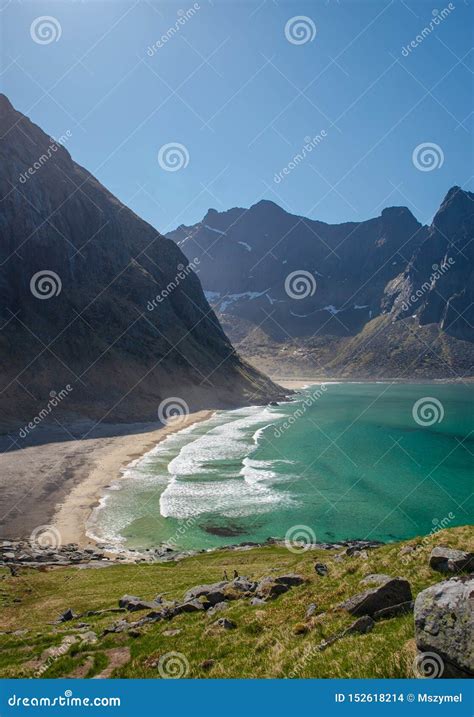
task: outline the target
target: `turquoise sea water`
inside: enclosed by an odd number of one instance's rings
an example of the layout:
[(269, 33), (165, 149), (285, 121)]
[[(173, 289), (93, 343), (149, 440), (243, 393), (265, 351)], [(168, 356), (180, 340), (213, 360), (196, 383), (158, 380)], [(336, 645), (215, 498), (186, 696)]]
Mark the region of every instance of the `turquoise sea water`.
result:
[(109, 490), (91, 518), (88, 532), (101, 540), (126, 547), (147, 548), (169, 541), (180, 548), (206, 548), (249, 540), (262, 541), (271, 536), (282, 538), (297, 526), (307, 526), (319, 542), (363, 537), (387, 541), (428, 533), (441, 523), (451, 526), (473, 523), (474, 414), (473, 409), (474, 386), (446, 384), (331, 383), (307, 388), (292, 401), (273, 407), (253, 407), (230, 411), (219, 411), (210, 419), (172, 435), (124, 472), (124, 476)]

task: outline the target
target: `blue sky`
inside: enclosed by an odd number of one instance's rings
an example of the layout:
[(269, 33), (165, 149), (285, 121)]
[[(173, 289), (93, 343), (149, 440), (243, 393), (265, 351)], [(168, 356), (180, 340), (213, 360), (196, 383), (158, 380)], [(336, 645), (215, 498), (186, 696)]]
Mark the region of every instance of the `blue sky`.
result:
[[(70, 131), (67, 147), (73, 156), (124, 202), (162, 232), (199, 221), (210, 207), (222, 210), (270, 199), (294, 213), (329, 222), (360, 220), (379, 214), (383, 206), (407, 205), (422, 222), (429, 222), (448, 189), (455, 183), (473, 191), (472, 111), (473, 5), (465, 0), (455, 0), (450, 9), (408, 54), (402, 52), (450, 3), (377, 0), (362, 2), (354, 0), (224, 2), (215, 0), (169, 2), (108, 0), (55, 2), (0, 0), (2, 88), (16, 107), (56, 138)], [(179, 171), (166, 171), (157, 160), (161, 146), (171, 143), (185, 145), (188, 161)], [(41, 16), (54, 17), (57, 40), (41, 44), (33, 39), (32, 23)], [(414, 149), (424, 143), (435, 144), (433, 171), (420, 171), (412, 159)], [(305, 138), (319, 135), (323, 129), (326, 136), (278, 183), (274, 179), (305, 146)], [(297, 45), (285, 24), (296, 16), (305, 16), (306, 42)], [(148, 49), (168, 32), (169, 40), (153, 52)], [(180, 25), (175, 25), (179, 17), (194, 5), (194, 12)]]

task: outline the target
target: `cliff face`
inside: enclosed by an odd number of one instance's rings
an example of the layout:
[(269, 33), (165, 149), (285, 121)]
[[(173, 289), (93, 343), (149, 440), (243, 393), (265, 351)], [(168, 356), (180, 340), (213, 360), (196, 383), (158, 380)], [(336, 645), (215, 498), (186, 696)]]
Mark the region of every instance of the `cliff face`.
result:
[(181, 227), (167, 235), (176, 241), (188, 256), (200, 257), (200, 278), (213, 306), (219, 314), (238, 317), (256, 324), (274, 339), (285, 340), (289, 335), (293, 338), (311, 336), (316, 332), (325, 335), (349, 336), (356, 334), (369, 319), (381, 312), (380, 300), (387, 282), (398, 275), (424, 237), (425, 230), (405, 207), (385, 209), (379, 217), (364, 222), (332, 225), (289, 214), (272, 202), (262, 201), (245, 211), (237, 209), (220, 214), (211, 209), (201, 223), (192, 227)]
[(158, 404), (170, 395), (182, 398), (191, 408), (220, 406), (246, 402), (260, 402), (277, 394), (279, 389), (238, 357), (206, 300), (199, 280), (180, 249), (128, 209), (88, 172), (73, 161), (65, 148), (57, 145), (44, 132), (11, 106), (6, 97), (0, 94), (0, 377), (2, 422), (8, 426), (35, 416), (51, 394), (71, 385), (71, 390), (61, 409), (103, 420), (156, 420)]
[[(393, 296), (392, 314), (397, 319), (415, 314), (420, 325), (436, 324), (448, 335), (474, 343), (474, 194), (462, 190), (458, 187), (453, 187), (448, 193), (429, 228), (426, 238), (415, 253), (399, 281)], [(410, 300), (413, 295), (417, 301)]]
[(220, 214), (210, 209), (203, 221), (191, 227), (182, 226), (168, 234), (188, 256), (200, 257), (200, 277), (207, 294), (230, 338), (239, 344), (239, 350), (256, 365), (270, 372), (285, 374), (312, 374), (354, 376), (445, 377), (471, 375), (474, 362), (474, 232), (473, 195), (454, 186), (447, 194), (430, 227), (421, 226), (406, 207), (385, 208), (379, 217), (362, 222), (330, 225), (289, 214), (271, 202), (261, 202), (247, 210), (236, 208)]

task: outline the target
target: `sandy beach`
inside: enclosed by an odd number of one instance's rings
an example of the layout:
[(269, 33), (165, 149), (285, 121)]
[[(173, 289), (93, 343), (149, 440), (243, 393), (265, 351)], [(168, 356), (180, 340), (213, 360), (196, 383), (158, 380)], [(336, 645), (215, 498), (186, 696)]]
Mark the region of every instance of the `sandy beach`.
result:
[(28, 538), (33, 530), (39, 526), (52, 525), (59, 531), (62, 544), (74, 542), (82, 546), (90, 544), (91, 540), (85, 535), (85, 525), (92, 509), (98, 502), (104, 489), (119, 478), (121, 469), (150, 450), (167, 436), (192, 424), (212, 417), (213, 411), (200, 411), (181, 418), (165, 426), (158, 424), (126, 424), (102, 426), (85, 438), (74, 440), (75, 435), (84, 435), (84, 426), (70, 426), (67, 431), (56, 428), (46, 428), (34, 436), (35, 444), (24, 446), (19, 442), (10, 449), (6, 437), (2, 439), (0, 462), (0, 531), (3, 538)]

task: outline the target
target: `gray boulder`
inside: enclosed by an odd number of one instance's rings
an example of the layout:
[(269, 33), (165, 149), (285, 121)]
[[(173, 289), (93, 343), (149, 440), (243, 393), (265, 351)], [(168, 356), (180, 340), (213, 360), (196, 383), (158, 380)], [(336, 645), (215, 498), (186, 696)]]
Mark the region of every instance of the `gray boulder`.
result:
[(323, 576), (329, 575), (328, 574), (329, 570), (327, 565), (322, 563), (316, 563), (314, 567), (315, 567), (315, 571), (318, 575)]
[(463, 576), (449, 579), (424, 590), (417, 595), (414, 607), (415, 635), (417, 647), (422, 653), (430, 652), (438, 654), (444, 662), (443, 677), (474, 677), (474, 576)]
[(381, 585), (392, 579), (391, 576), (384, 574), (369, 574), (360, 581), (360, 585)]
[(374, 620), (386, 619), (396, 617), (413, 611), (414, 607), (414, 601), (408, 601), (384, 608), (375, 612), (374, 615)]
[(373, 619), (367, 615), (363, 615), (365, 616), (360, 617), (353, 623), (344, 631), (344, 635), (354, 633), (365, 634), (371, 631), (374, 627), (375, 623)]
[(289, 587), (297, 586), (303, 584), (305, 581), (302, 576), (297, 574), (292, 573), (274, 578), (274, 581), (279, 584), (285, 585)]
[(220, 618), (213, 624), (216, 626), (227, 630), (236, 628), (236, 623), (226, 618)]
[(153, 601), (146, 601), (139, 598), (135, 596), (128, 595), (124, 595), (119, 600), (119, 606), (126, 609), (131, 612), (141, 610), (149, 609), (153, 609), (157, 607), (157, 604)]
[(451, 549), (446, 547), (439, 546), (434, 548), (431, 552), (429, 563), (431, 568), (440, 572), (453, 572), (470, 571), (474, 570), (474, 555), (460, 550)]
[(305, 616), (307, 618), (314, 616), (317, 611), (318, 608), (316, 603), (311, 603), (308, 607), (306, 611)]
[(202, 597), (206, 598), (207, 602), (213, 605), (225, 600), (225, 596), (224, 591), (231, 583), (224, 581), (212, 584), (204, 584), (193, 587), (187, 591), (184, 597), (184, 602), (188, 602)]
[(275, 598), (279, 595), (286, 592), (291, 588), (285, 584), (280, 582), (276, 582), (275, 578), (271, 577), (266, 577), (260, 580), (255, 591), (256, 596), (265, 599), (271, 599)]
[(355, 616), (369, 615), (373, 616), (376, 612), (389, 607), (412, 600), (412, 595), (410, 585), (407, 580), (400, 578), (392, 578), (379, 586), (368, 590), (351, 597), (339, 606)]
[(205, 608), (203, 603), (198, 599), (194, 599), (187, 602), (178, 605), (175, 609), (177, 614), (182, 613), (189, 613), (193, 612), (204, 611)]
[(229, 602), (219, 602), (212, 607), (211, 606), (207, 612), (207, 615), (211, 616), (219, 612), (221, 612), (227, 610), (229, 606)]

